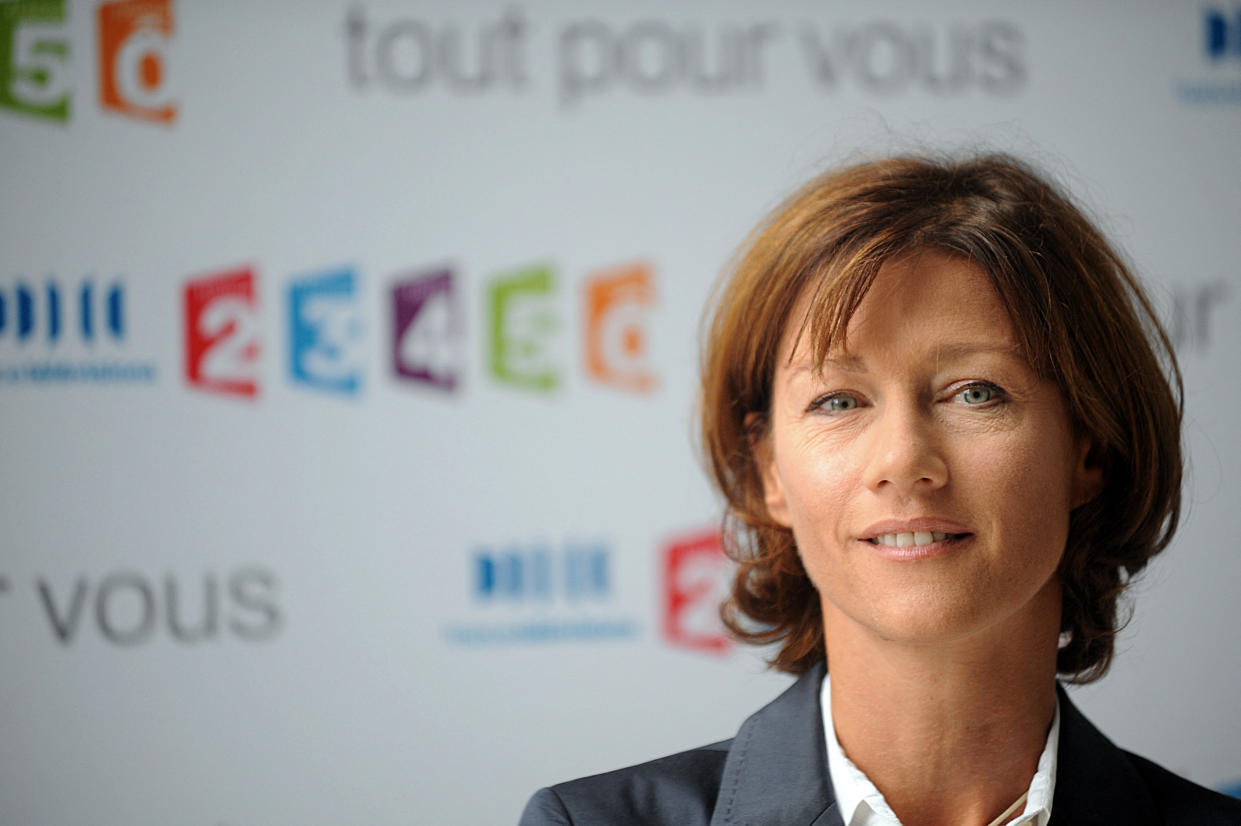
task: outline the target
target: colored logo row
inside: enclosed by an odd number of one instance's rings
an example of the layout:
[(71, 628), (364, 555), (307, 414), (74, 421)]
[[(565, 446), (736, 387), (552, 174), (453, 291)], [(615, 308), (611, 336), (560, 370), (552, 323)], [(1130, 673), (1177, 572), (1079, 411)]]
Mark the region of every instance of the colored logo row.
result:
[[(128, 320), (125, 283), (88, 277), (73, 285), (51, 278), (36, 286), (22, 279), (0, 294), (0, 356), (19, 356), (16, 362), (0, 358), (0, 378), (12, 381), (153, 380), (154, 364), (129, 365), (99, 360), (125, 351)], [(262, 356), (268, 345), (259, 302), (258, 276), (251, 267), (240, 267), (192, 279), (182, 287), (184, 377), (190, 386), (205, 391), (252, 399), (260, 394)], [(369, 325), (363, 317), (358, 273), (344, 266), (291, 279), (284, 292), (288, 374), (293, 383), (336, 395), (355, 396), (361, 392), (366, 374), (364, 346)], [(485, 284), (484, 318), (479, 325), (486, 371), (501, 384), (538, 392), (554, 392), (565, 380), (558, 358), (564, 324), (559, 314), (557, 273), (551, 266), (535, 266), (500, 274)], [(394, 379), (444, 393), (458, 392), (465, 380), (467, 345), (462, 275), (450, 266), (396, 277), (386, 292), (389, 366)], [(654, 275), (649, 264), (637, 262), (589, 273), (583, 283), (581, 362), (588, 379), (638, 394), (652, 390), (658, 381), (648, 365), (647, 317), (655, 302)]]
[[(258, 305), (257, 275), (248, 267), (196, 278), (184, 285), (184, 374), (191, 387), (253, 399), (260, 391), (259, 361), (265, 346)], [(348, 267), (300, 276), (289, 283), (284, 294), (289, 377), (296, 383), (329, 393), (354, 396), (361, 391), (365, 375), (363, 343), (367, 327), (359, 305), (359, 277)], [(391, 335), (388, 349), (391, 371), (395, 379), (450, 394), (464, 383), (466, 338), (462, 275), (449, 267), (397, 277), (386, 293)], [(563, 371), (552, 355), (563, 324), (556, 311), (557, 277), (551, 266), (536, 266), (502, 274), (485, 284), (485, 318), (482, 323), (486, 371), (499, 383), (539, 392), (553, 392), (563, 383)], [(582, 345), (584, 369), (590, 380), (641, 393), (653, 389), (657, 380), (647, 365), (646, 315), (654, 305), (654, 278), (649, 264), (635, 263), (590, 273), (583, 285), (584, 338)]]
[[(168, 82), (168, 50), (174, 27), (171, 0), (115, 0), (100, 4), (96, 10), (97, 92), (99, 106), (106, 111), (159, 123), (171, 123), (177, 115)], [(42, 119), (60, 122), (69, 121), (74, 92), (71, 79), (72, 48), (67, 27), (66, 0), (9, 0), (0, 4), (0, 108)]]

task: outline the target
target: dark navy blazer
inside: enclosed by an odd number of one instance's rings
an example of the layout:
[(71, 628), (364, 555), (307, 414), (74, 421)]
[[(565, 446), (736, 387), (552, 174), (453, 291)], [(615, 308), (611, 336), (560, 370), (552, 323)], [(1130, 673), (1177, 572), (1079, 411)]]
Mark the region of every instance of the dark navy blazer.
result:
[[(525, 808), (519, 826), (648, 826), (843, 826), (828, 772), (819, 695), (824, 668), (821, 662), (772, 702), (747, 719), (733, 739), (612, 772), (563, 783), (537, 792)], [(1061, 725), (1051, 826), (1241, 826), (1241, 801), (1221, 795), (1177, 776), (1147, 760), (1117, 748), (1088, 721), (1060, 691)]]

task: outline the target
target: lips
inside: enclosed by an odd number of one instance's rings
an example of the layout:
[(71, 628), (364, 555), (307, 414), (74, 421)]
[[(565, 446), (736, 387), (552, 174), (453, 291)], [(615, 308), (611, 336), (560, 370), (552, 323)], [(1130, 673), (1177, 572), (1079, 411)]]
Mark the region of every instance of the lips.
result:
[(871, 525), (858, 538), (877, 546), (895, 548), (912, 548), (923, 547), (950, 540), (958, 540), (973, 534), (966, 527), (953, 521), (936, 518), (921, 518), (912, 520), (889, 520)]
[(889, 533), (868, 539), (872, 544), (896, 547), (920, 547), (944, 540), (950, 537), (959, 537), (960, 535), (936, 531), (932, 532), (920, 532)]

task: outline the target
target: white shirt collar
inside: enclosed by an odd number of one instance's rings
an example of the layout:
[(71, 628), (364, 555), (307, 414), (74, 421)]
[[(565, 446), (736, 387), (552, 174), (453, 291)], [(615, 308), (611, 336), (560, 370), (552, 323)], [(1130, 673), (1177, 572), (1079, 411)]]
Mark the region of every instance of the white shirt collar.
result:
[[(834, 728), (831, 711), (830, 676), (824, 676), (820, 696), (830, 779), (835, 792), (838, 808), (845, 826), (902, 826), (890, 808), (879, 791), (860, 769), (848, 759), (838, 741)], [(1053, 719), (1042, 754), (1028, 790), (1026, 803), (1018, 819), (1010, 822), (1012, 826), (1047, 826), (1050, 820), (1055, 781), (1060, 723), (1060, 704), (1057, 696)]]

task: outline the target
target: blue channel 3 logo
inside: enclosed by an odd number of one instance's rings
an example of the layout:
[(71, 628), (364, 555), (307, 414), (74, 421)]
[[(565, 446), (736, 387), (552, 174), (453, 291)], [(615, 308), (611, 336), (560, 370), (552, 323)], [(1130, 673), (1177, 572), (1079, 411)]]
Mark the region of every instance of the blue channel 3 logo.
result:
[(0, 337), (12, 332), (16, 342), (26, 342), (40, 337), (50, 344), (56, 344), (65, 332), (69, 308), (64, 305), (68, 302), (76, 304), (77, 332), (83, 342), (92, 343), (98, 338), (105, 337), (120, 341), (124, 334), (124, 292), (121, 283), (115, 283), (97, 292), (95, 283), (87, 279), (74, 294), (63, 292), (60, 286), (49, 281), (42, 291), (19, 282), (9, 297), (0, 292)]
[(363, 371), (361, 345), (363, 326), (357, 306), (357, 279), (353, 269), (345, 268), (310, 275), (298, 279), (289, 286), (288, 296), (290, 347), (290, 375), (295, 382), (318, 390), (349, 396), (357, 395), (361, 389)]

